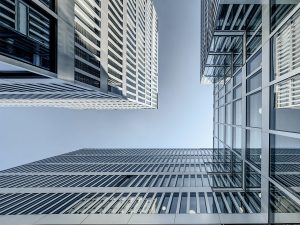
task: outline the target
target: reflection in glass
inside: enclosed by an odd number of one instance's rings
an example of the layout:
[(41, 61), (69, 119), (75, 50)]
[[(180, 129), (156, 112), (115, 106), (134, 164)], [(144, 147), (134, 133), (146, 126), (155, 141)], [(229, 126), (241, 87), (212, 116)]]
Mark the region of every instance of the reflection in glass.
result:
[(179, 196), (179, 193), (174, 193), (173, 196), (170, 208), (170, 212), (171, 214), (175, 214), (176, 213)]
[(247, 75), (249, 75), (255, 71), (255, 70), (261, 66), (262, 58), (262, 53), (260, 49), (259, 51), (258, 51), (251, 57), (247, 63)]
[(261, 71), (258, 72), (254, 74), (254, 75), (247, 79), (247, 92), (253, 91), (254, 90), (260, 87), (261, 87), (262, 83), (262, 75)]
[(258, 92), (247, 97), (247, 126), (254, 127), (261, 127), (262, 121), (261, 115), (262, 113), (262, 99), (261, 92)]
[(215, 201), (214, 200), (213, 195), (210, 191), (209, 193), (207, 193), (208, 200), (211, 212), (212, 213), (218, 213)]
[(300, 183), (299, 175), (300, 173), (300, 168), (299, 164), (300, 158), (300, 139), (276, 135), (271, 134), (270, 137), (270, 160), (271, 172), (270, 176), (277, 181), (286, 187), (296, 195), (300, 197), (299, 191)]
[(233, 130), (233, 150), (240, 155), (241, 155), (241, 146), (242, 148), (241, 144), (242, 134), (241, 136), (242, 129), (239, 127), (234, 127)]
[(300, 211), (300, 206), (298, 205), (291, 199), (285, 194), (277, 188), (274, 184), (270, 183), (270, 207), (272, 212), (275, 213), (299, 213)]
[(299, 83), (300, 79), (300, 75), (295, 76), (290, 79), (281, 82), (271, 87), (271, 103), (270, 128), (276, 130), (295, 132), (300, 133), (300, 127), (298, 121), (300, 121), (300, 109), (299, 105), (300, 99), (299, 95), (297, 94), (300, 87)]
[(179, 213), (186, 213), (187, 207), (187, 193), (182, 193), (181, 198)]
[(260, 168), (261, 160), (261, 131), (253, 130), (246, 130), (246, 159), (253, 163), (253, 165), (258, 166), (256, 167)]
[(273, 31), (277, 26), (287, 15), (300, 1), (299, 0), (289, 1), (283, 2), (285, 1), (277, 0), (271, 0), (271, 31)]
[(159, 214), (163, 214), (168, 213), (167, 211), (168, 203), (170, 199), (170, 193), (166, 193), (164, 197), (163, 201), (160, 207)]
[(242, 121), (242, 117), (241, 104), (241, 100), (236, 100), (238, 101), (233, 102), (233, 124), (236, 125), (241, 125)]
[(189, 212), (190, 214), (194, 214), (197, 213), (197, 205), (196, 194), (197, 193), (194, 192), (190, 193), (190, 205)]

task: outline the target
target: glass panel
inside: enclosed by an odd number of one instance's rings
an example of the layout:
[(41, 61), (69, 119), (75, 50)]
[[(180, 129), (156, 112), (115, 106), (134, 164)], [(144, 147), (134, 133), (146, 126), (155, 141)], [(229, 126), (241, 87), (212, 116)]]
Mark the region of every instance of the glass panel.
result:
[[(247, 42), (250, 41), (247, 45), (247, 58), (251, 57), (251, 56), (257, 49), (257, 48), (261, 46), (262, 38), (262, 34), (261, 29), (262, 31), (261, 27), (258, 32), (254, 34), (255, 30), (247, 30)], [(249, 39), (252, 38), (251, 40)]]
[[(272, 80), (287, 74), (295, 69), (299, 68), (299, 46), (298, 48), (300, 42), (298, 33), (300, 26), (300, 12), (298, 11), (279, 31), (275, 34), (271, 40), (271, 44), (272, 48), (271, 53), (272, 62), (271, 71), (271, 78)], [(284, 4), (281, 4), (281, 7), (284, 8)], [(286, 14), (283, 10), (281, 13)]]
[(159, 187), (163, 177), (162, 175), (159, 175), (154, 185), (152, 186), (156, 187)]
[(191, 184), (190, 185), (191, 187), (195, 187), (196, 186), (196, 182), (195, 175), (191, 175), (190, 182)]
[(190, 193), (190, 205), (189, 212), (190, 214), (194, 214), (197, 213), (197, 205), (196, 194), (197, 193), (194, 192)]
[(299, 180), (300, 168), (299, 164), (300, 158), (300, 139), (276, 135), (270, 135), (270, 156), (271, 176), (273, 179), (280, 183), (284, 186), (290, 188), (288, 189), (300, 198), (299, 190), (300, 186), (300, 178)]
[(228, 213), (227, 209), (224, 203), (223, 199), (221, 195), (221, 193), (216, 193), (216, 198), (217, 196), (218, 203), (220, 207), (221, 213)]
[(180, 206), (179, 213), (186, 213), (187, 207), (187, 193), (182, 193), (181, 197)]
[(283, 2), (285, 1), (277, 0), (271, 0), (271, 31), (273, 31), (277, 26), (287, 15), (300, 1), (299, 0), (289, 1)]
[(261, 133), (260, 131), (252, 130), (246, 130), (246, 158), (256, 166), (259, 168), (260, 168), (261, 160)]
[(149, 213), (155, 213), (158, 208), (158, 203), (159, 205), (162, 195), (162, 193), (157, 193), (153, 200), (152, 206), (150, 208)]
[(239, 154), (240, 155), (241, 155), (242, 141), (241, 143), (242, 136), (241, 131), (242, 133), (242, 129), (238, 127), (234, 127), (233, 130), (233, 150)]
[(246, 163), (245, 166), (245, 184), (246, 188), (260, 188), (261, 186), (261, 175), (258, 173)]
[(242, 86), (241, 85), (237, 87), (233, 90), (233, 99), (241, 98), (242, 96)]
[(178, 175), (177, 182), (176, 183), (176, 187), (182, 187), (182, 175)]
[(163, 201), (160, 207), (159, 214), (168, 213), (167, 211), (168, 203), (170, 199), (170, 193), (166, 193), (164, 197)]
[(208, 200), (211, 212), (212, 213), (218, 213), (217, 209), (213, 196), (211, 192), (210, 192), (208, 193), (207, 194)]
[(226, 126), (226, 144), (230, 147), (231, 147), (232, 133), (231, 134), (232, 128), (231, 126)]
[(260, 70), (259, 72), (255, 74), (249, 78), (247, 80), (247, 92), (249, 92), (258, 88), (261, 87), (262, 79), (262, 74)]
[(169, 175), (166, 175), (161, 186), (163, 187), (167, 187), (168, 185), (168, 184), (170, 177)]
[(236, 85), (241, 83), (242, 74), (242, 70), (238, 71), (240, 72), (236, 72), (238, 73), (234, 76), (233, 81), (233, 85), (236, 86)]
[(226, 124), (231, 124), (231, 116), (232, 118), (231, 109), (231, 104), (227, 104), (225, 109), (226, 111)]
[(239, 208), (240, 213), (249, 213), (248, 209), (246, 208), (244, 204), (241, 200), (238, 194), (239, 193), (234, 192), (236, 193), (233, 193), (234, 198), (237, 203), (237, 204)]
[(277, 84), (271, 88), (271, 113), (270, 118), (271, 116), (270, 127), (271, 129), (278, 130), (294, 132), (300, 133), (300, 125), (295, 121), (300, 121), (300, 99), (299, 95), (300, 85), (300, 74), (292, 78), (281, 82)]
[(184, 187), (189, 187), (190, 186), (189, 183), (189, 176), (188, 175), (184, 175)]
[(206, 204), (205, 197), (204, 193), (198, 193), (199, 195), (199, 201), (200, 209), (200, 213), (207, 213)]
[(261, 200), (259, 196), (260, 196), (260, 192), (244, 192), (246, 193), (241, 193), (241, 194), (244, 198), (245, 201), (249, 206), (254, 213), (260, 213), (261, 211)]
[(241, 100), (238, 100), (234, 102), (233, 105), (233, 124), (237, 125), (241, 125), (242, 121), (242, 115), (240, 114), (242, 114), (241, 110), (242, 112), (241, 104)]
[(176, 176), (174, 175), (172, 175), (170, 180), (169, 187), (174, 187), (175, 185), (176, 180)]
[(261, 66), (262, 58), (261, 50), (260, 50), (251, 57), (247, 64), (247, 75), (249, 75), (254, 72), (257, 68)]
[(261, 116), (262, 112), (262, 99), (261, 92), (260, 92), (247, 96), (247, 126), (256, 127), (261, 127), (262, 120)]
[(224, 194), (225, 198), (229, 207), (230, 208), (232, 213), (238, 213), (238, 212), (232, 199), (229, 193), (227, 192), (225, 193)]
[(176, 213), (179, 196), (179, 193), (174, 193), (173, 196), (170, 208), (170, 212), (171, 214), (175, 214)]
[(281, 191), (274, 185), (270, 183), (270, 207), (272, 212), (275, 213), (299, 213), (300, 211), (300, 206), (298, 205), (290, 198), (284, 193)]
[(202, 186), (202, 182), (201, 175), (197, 175), (196, 184), (197, 188), (198, 187)]

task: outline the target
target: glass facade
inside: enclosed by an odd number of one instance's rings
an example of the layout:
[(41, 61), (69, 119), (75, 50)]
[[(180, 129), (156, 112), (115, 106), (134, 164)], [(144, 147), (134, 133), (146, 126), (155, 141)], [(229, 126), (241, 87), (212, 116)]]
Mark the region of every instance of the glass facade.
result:
[[(219, 1), (216, 18), (208, 17), (204, 21), (209, 21), (217, 25), (206, 32), (211, 32), (211, 44), (207, 53), (206, 62), (202, 69), (201, 77), (203, 82), (213, 82), (214, 92), (214, 160), (213, 164), (227, 164), (233, 173), (231, 178), (236, 181), (236, 186), (246, 190), (261, 190), (261, 201), (257, 202), (257, 197), (251, 193), (242, 194), (250, 208), (243, 206), (244, 201), (236, 200), (240, 211), (255, 210), (259, 205), (268, 216), (266, 223), (298, 223), (300, 216), (299, 179), (300, 171), (299, 162), (300, 134), (299, 87), (299, 47), (300, 41), (298, 29), (300, 25), (299, 1), (285, 1), (269, 0), (262, 5), (249, 2), (241, 5), (239, 1), (232, 1), (228, 4)], [(213, 167), (212, 172), (218, 172), (217, 167)], [(225, 110), (223, 110), (223, 98), (225, 98)], [(226, 71), (219, 69), (225, 67)], [(235, 199), (237, 194), (233, 194)]]
[[(0, 217), (6, 215), (32, 216), (37, 215), (61, 215), (61, 221), (53, 224), (63, 224), (68, 215), (78, 215), (93, 216), (98, 215), (101, 221), (101, 215), (109, 215), (120, 220), (126, 215), (130, 215), (134, 218), (144, 215), (145, 220), (153, 217), (146, 217), (150, 214), (155, 217), (163, 214), (171, 218), (192, 214), (200, 219), (209, 215), (213, 218), (218, 218), (218, 214), (222, 213), (226, 218), (230, 218), (231, 214), (241, 215), (245, 214), (254, 215), (261, 212), (260, 195), (260, 188), (245, 190), (240, 189), (241, 183), (241, 161), (234, 155), (219, 155), (219, 164), (214, 163), (214, 149), (83, 149), (5, 170), (0, 172)], [(253, 171), (249, 171), (249, 184), (257, 183), (257, 175)]]

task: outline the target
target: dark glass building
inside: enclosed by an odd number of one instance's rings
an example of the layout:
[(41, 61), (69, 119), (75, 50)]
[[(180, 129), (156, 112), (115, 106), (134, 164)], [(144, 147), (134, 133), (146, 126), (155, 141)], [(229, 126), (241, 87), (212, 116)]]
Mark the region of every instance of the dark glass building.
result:
[[(214, 160), (220, 161), (229, 166), (238, 162), (242, 167), (236, 168), (232, 167), (234, 175), (239, 181), (238, 187), (244, 190), (253, 188), (249, 175), (254, 174), (259, 177), (261, 192), (261, 212), (267, 223), (292, 223), (300, 222), (300, 210), (289, 206), (279, 207), (277, 206), (291, 200), (300, 205), (300, 163), (300, 134), (299, 81), (300, 77), (299, 62), (299, 46), (300, 6), (299, 1), (230, 1), (201, 1), (202, 5), (201, 23), (202, 35), (201, 43), (202, 47), (201, 72), (201, 81), (214, 84)], [(293, 208), (294, 216), (287, 213)]]

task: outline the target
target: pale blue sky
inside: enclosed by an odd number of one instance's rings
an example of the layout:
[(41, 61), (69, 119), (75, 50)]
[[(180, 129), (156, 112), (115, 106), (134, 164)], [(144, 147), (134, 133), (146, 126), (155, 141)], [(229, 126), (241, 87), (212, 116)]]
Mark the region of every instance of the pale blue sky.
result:
[(0, 170), (55, 155), (86, 147), (103, 148), (127, 148), (136, 147), (145, 148), (158, 147), (165, 148), (212, 147), (212, 86), (200, 85), (200, 9), (199, 0), (154, 0), (159, 18), (159, 110), (135, 110), (103, 111), (87, 110), (83, 111), (51, 108), (0, 108), (0, 145), (1, 157)]

